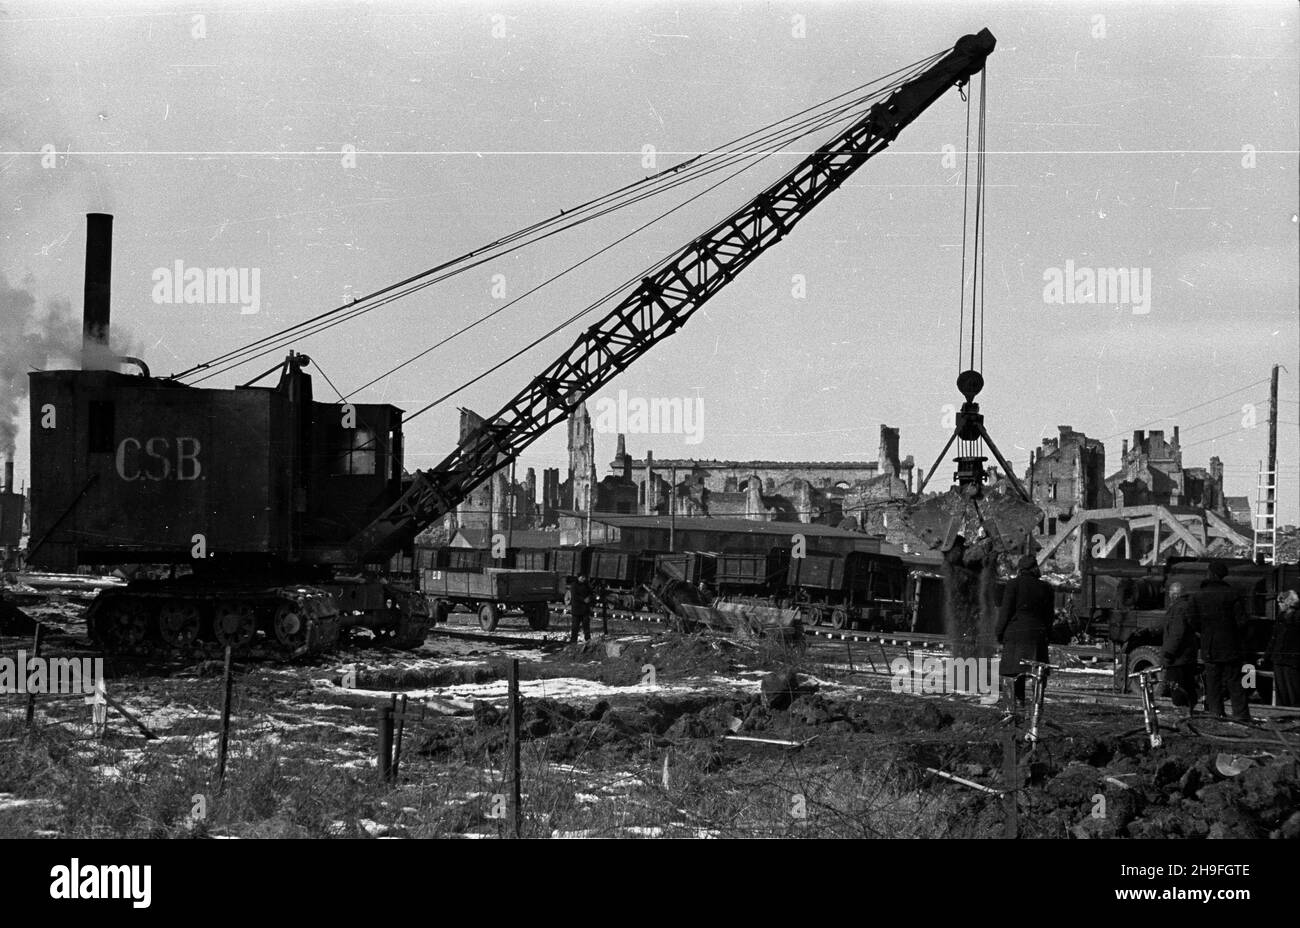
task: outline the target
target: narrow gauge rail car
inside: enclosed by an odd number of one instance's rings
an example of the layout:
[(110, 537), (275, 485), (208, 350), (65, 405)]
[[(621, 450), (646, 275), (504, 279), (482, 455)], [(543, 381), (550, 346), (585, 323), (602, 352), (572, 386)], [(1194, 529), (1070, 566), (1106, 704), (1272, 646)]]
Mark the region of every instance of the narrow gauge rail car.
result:
[(828, 623), (836, 628), (859, 626), (866, 628), (900, 628), (905, 626), (905, 590), (908, 571), (902, 560), (894, 556), (856, 551), (844, 555), (811, 551), (801, 558), (791, 557), (787, 573), (787, 595), (792, 605), (799, 609), (806, 625)]
[(765, 599), (775, 604), (780, 599), (787, 598), (786, 593), (791, 549), (787, 547), (774, 547), (766, 553), (719, 553), (714, 556), (714, 569), (712, 582), (719, 595), (725, 598), (738, 596)]
[(656, 576), (660, 556), (671, 559), (664, 563), (677, 563), (677, 556), (653, 551), (632, 552), (597, 548), (590, 551), (588, 578), (593, 590), (602, 603), (618, 608), (631, 609), (645, 608), (650, 602), (647, 591)]
[(552, 570), (552, 557), (549, 549), (521, 548), (515, 551), (513, 566), (518, 569), (548, 571)]

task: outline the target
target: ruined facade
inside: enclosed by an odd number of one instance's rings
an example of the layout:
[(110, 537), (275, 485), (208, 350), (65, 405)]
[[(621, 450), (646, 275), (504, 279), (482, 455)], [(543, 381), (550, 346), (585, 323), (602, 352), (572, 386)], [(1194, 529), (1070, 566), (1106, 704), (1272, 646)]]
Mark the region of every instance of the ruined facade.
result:
[(799, 522), (858, 528), (877, 502), (903, 499), (912, 490), (915, 466), (912, 457), (899, 458), (899, 429), (882, 425), (878, 460), (861, 462), (772, 461), (768, 460), (656, 459), (650, 449), (641, 460), (627, 454), (625, 435), (618, 436), (618, 449), (609, 466), (610, 475), (600, 481), (597, 511), (626, 514), (663, 515), (672, 512), (685, 516)]
[(1031, 457), (1031, 465), (1025, 475), (1024, 483), (1034, 502), (1045, 514), (1040, 531), (1048, 535), (1055, 534), (1057, 524), (1070, 519), (1077, 510), (1107, 508), (1115, 504), (1107, 485), (1105, 471), (1105, 446), (1100, 440), (1090, 438), (1068, 425), (1060, 425), (1056, 438), (1045, 438)]
[(1208, 468), (1184, 468), (1179, 438), (1179, 428), (1175, 425), (1171, 438), (1167, 440), (1163, 430), (1134, 431), (1131, 447), (1126, 439), (1121, 454), (1120, 469), (1106, 478), (1106, 485), (1115, 506), (1160, 505), (1192, 506), (1214, 511), (1222, 515), (1229, 514), (1223, 491), (1223, 467), (1219, 457), (1211, 457)]

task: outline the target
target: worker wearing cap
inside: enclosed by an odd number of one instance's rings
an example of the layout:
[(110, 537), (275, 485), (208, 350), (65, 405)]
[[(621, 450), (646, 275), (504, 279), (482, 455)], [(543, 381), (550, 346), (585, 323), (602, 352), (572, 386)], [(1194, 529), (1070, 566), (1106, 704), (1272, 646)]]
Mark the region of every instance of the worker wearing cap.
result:
[(1242, 684), (1243, 654), (1242, 642), (1248, 619), (1241, 596), (1225, 580), (1229, 570), (1222, 562), (1210, 562), (1206, 578), (1188, 601), (1188, 620), (1200, 636), (1200, 656), (1205, 668), (1206, 711), (1215, 717), (1224, 718), (1225, 695), (1230, 702), (1233, 719), (1240, 721), (1250, 721), (1247, 696)]
[(1025, 661), (1047, 663), (1049, 658), (1048, 644), (1050, 631), (1055, 617), (1055, 597), (1053, 588), (1041, 578), (1036, 558), (1031, 554), (1025, 554), (1018, 560), (1018, 576), (1008, 584), (1004, 592), (996, 633), (997, 642), (1002, 646), (1000, 670), (1008, 714), (1014, 719), (1025, 702), (1025, 677), (1031, 672)]
[(1186, 716), (1191, 716), (1197, 701), (1197, 687), (1199, 636), (1189, 622), (1190, 606), (1190, 597), (1185, 594), (1182, 584), (1175, 581), (1168, 587), (1166, 617), (1161, 641), (1165, 686), (1173, 704), (1183, 710)]
[(1268, 653), (1273, 671), (1276, 700), (1279, 706), (1300, 706), (1300, 594), (1295, 590), (1284, 590), (1277, 596), (1278, 611)]

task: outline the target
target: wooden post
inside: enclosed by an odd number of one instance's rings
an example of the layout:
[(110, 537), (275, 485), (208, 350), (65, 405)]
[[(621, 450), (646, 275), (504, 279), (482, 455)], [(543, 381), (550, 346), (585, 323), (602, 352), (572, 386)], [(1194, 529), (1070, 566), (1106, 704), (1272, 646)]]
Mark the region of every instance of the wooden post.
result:
[(377, 769), (381, 782), (388, 782), (392, 773), (393, 747), (393, 709), (391, 704), (381, 706), (375, 709), (377, 719), (378, 737)]
[(407, 710), (408, 696), (404, 693), (401, 698), (400, 707), (397, 717), (396, 733), (392, 765), (392, 780), (397, 781), (399, 774), (401, 753), (403, 741), (405, 718)]
[(509, 798), (509, 809), (512, 837), (520, 838), (521, 811), (520, 737), (519, 739), (520, 715), (518, 677), (519, 663), (518, 659), (511, 659), (508, 672), (508, 696), (509, 716), (508, 739), (510, 789)]
[(1018, 800), (1017, 795), (1020, 787), (1015, 737), (1013, 732), (1007, 732), (1002, 735), (1003, 765), (1005, 826), (1004, 837), (1011, 839), (1018, 838)]
[[(27, 729), (31, 729), (34, 723), (34, 716), (36, 693), (28, 692), (26, 701), (25, 724)], [(43, 627), (43, 623), (37, 622), (34, 634), (31, 657), (39, 658)], [(26, 667), (18, 668), (18, 674), (26, 676)]]
[(221, 724), (218, 752), (217, 788), (219, 792), (223, 787), (226, 768), (232, 695), (232, 647), (228, 645), (225, 650), (224, 662), (223, 697)]

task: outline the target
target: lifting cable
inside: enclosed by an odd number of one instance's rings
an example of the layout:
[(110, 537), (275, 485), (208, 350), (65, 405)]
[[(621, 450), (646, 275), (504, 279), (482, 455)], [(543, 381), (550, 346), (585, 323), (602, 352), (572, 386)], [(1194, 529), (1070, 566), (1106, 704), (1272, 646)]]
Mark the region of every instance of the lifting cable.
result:
[[(976, 133), (976, 160), (974, 188), (973, 227), (973, 235), (970, 230), (972, 219), (968, 212), (972, 186), (970, 178), (971, 100), (973, 93), (963, 94), (967, 103), (965, 163), (963, 185), (961, 283), (959, 307), (958, 346), (958, 374), (965, 370), (982, 371), (984, 348), (985, 255), (986, 228), (985, 216), (986, 106), (986, 68), (980, 71), (979, 105)], [(970, 323), (968, 364), (963, 360), (967, 357), (965, 326), (968, 241), (970, 260)]]
[[(719, 170), (763, 152), (761, 146), (775, 144), (782, 146), (824, 127), (828, 119), (845, 117), (875, 98), (889, 92), (938, 59), (944, 51), (855, 88), (832, 97), (677, 165), (520, 229), (504, 237), (395, 283), (173, 375), (171, 379), (183, 379), (206, 371), (194, 384), (284, 347), (296, 340), (318, 333), (385, 304), (544, 239)], [(887, 86), (839, 103), (829, 113), (820, 111), (842, 99), (888, 80)], [(735, 149), (747, 140), (748, 148)]]

